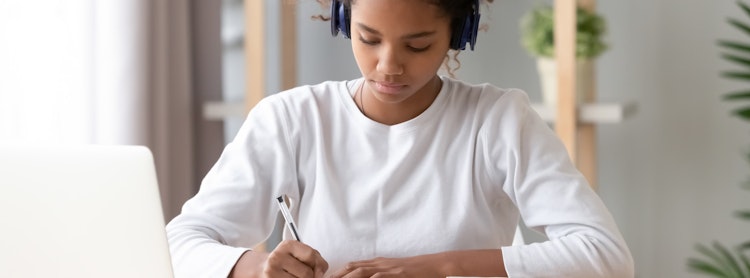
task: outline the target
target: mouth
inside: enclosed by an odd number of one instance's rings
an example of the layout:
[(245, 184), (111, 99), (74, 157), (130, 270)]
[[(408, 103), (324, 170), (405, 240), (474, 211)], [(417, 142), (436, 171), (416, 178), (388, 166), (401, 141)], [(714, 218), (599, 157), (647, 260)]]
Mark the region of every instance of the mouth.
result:
[(407, 85), (402, 83), (385, 82), (377, 81), (372, 81), (376, 90), (379, 92), (387, 94), (393, 94), (401, 92), (401, 91), (407, 87)]

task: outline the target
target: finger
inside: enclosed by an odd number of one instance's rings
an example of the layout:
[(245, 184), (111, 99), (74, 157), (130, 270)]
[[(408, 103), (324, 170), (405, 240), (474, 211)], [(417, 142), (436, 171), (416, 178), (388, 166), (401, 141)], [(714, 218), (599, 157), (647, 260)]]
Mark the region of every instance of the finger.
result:
[(356, 270), (361, 267), (370, 266), (370, 264), (371, 260), (365, 260), (361, 261), (355, 261), (347, 263), (344, 267), (336, 271), (331, 278), (339, 278), (344, 277), (348, 274)]
[(299, 242), (294, 242), (289, 244), (294, 244), (292, 251), (292, 255), (299, 259), (300, 261), (304, 262), (312, 267), (314, 267), (323, 258), (318, 251), (307, 245)]
[(329, 266), (326, 260), (319, 254), (315, 262), (314, 270), (315, 274), (315, 278), (323, 278), (324, 274), (328, 271)]
[(349, 271), (346, 275), (342, 276), (342, 278), (360, 278), (371, 277), (376, 274), (383, 271), (381, 269), (374, 267), (358, 267), (354, 269)]
[(340, 278), (349, 273), (349, 270), (345, 267), (338, 270), (334, 273), (328, 278)]
[(371, 278), (380, 278), (397, 277), (402, 277), (402, 274), (401, 276), (397, 274), (393, 273), (378, 272), (371, 276)]
[(263, 277), (285, 278), (297, 278), (299, 277), (295, 276), (294, 275), (283, 270), (278, 270), (270, 271), (266, 270), (263, 274)]
[[(322, 278), (329, 267), (327, 262), (318, 251), (307, 245), (298, 241), (286, 240), (288, 241), (282, 241), (276, 248), (281, 252), (285, 252), (310, 268), (312, 272), (308, 277)], [(300, 270), (296, 268), (289, 270), (296, 274)]]
[(294, 277), (306, 278), (311, 277), (315, 277), (315, 275), (314, 270), (307, 265), (298, 261), (295, 262), (297, 263), (293, 263), (286, 265), (284, 265), (284, 271), (285, 271), (289, 274), (290, 274)]
[[(263, 277), (274, 277), (295, 278), (302, 276), (297, 276), (285, 270), (286, 265), (275, 262), (267, 262), (266, 266), (263, 271)], [(297, 262), (301, 265), (305, 265), (304, 264)], [(291, 260), (296, 261), (296, 258)]]
[(310, 249), (310, 248), (298, 242), (292, 241), (284, 241), (277, 246), (271, 253), (268, 258), (269, 267), (277, 271), (284, 271), (296, 277), (315, 277), (315, 271), (312, 266), (310, 266), (308, 262), (301, 261), (295, 253), (306, 252), (301, 250)]
[(378, 261), (374, 260), (363, 260), (361, 261), (356, 261), (348, 263), (345, 268), (351, 271), (352, 271), (359, 268), (370, 268), (379, 266)]
[(318, 251), (307, 245), (298, 241), (290, 241), (281, 242), (285, 245), (281, 248), (283, 248), (300, 261), (306, 264), (314, 270), (316, 277), (317, 275), (322, 276), (328, 269), (328, 264), (327, 262)]

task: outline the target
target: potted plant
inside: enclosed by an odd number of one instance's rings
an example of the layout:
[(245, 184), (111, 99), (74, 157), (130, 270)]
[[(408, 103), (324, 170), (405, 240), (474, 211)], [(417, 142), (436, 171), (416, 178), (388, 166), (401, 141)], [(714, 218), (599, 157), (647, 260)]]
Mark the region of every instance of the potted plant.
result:
[[(554, 57), (554, 11), (552, 5), (540, 4), (523, 16), (521, 22), (522, 44), (531, 55), (537, 57), (537, 66), (541, 81), (543, 97), (545, 104), (551, 107), (556, 107), (557, 91), (556, 69)], [(577, 13), (576, 55), (577, 59), (577, 93), (579, 97), (592, 89), (590, 79), (593, 75), (593, 60), (605, 51), (609, 46), (602, 40), (606, 30), (605, 20), (599, 15), (578, 7)]]
[[(750, 277), (750, 239), (730, 247), (716, 241), (709, 245), (699, 244), (695, 247), (700, 256), (689, 258), (687, 264), (691, 271), (714, 277), (736, 277), (741, 278)], [(722, 58), (737, 65), (740, 69), (724, 71), (721, 76), (734, 80), (745, 82), (750, 82), (750, 43), (720, 40), (718, 45), (723, 49)], [(743, 101), (742, 106), (732, 111), (733, 115), (737, 116), (743, 120), (750, 121), (750, 108), (746, 101), (750, 100), (750, 90), (746, 89), (725, 94), (723, 99), (733, 101)], [(729, 18), (728, 23), (745, 34), (750, 36), (750, 25), (735, 19)], [(736, 211), (735, 216), (743, 220), (750, 221), (750, 209)], [(750, 18), (750, 6), (738, 0), (737, 4), (746, 15)], [(750, 182), (746, 182), (743, 187), (750, 191)], [(746, 156), (750, 162), (750, 152)]]

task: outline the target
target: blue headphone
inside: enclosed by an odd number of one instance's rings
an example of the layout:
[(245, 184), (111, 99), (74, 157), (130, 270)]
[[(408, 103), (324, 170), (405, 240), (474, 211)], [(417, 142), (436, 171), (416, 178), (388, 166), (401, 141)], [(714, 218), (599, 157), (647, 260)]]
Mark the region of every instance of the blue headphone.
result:
[[(479, 28), (480, 11), (479, 0), (473, 0), (472, 13), (467, 16), (464, 20), (460, 21), (458, 26), (454, 26), (453, 33), (451, 37), (450, 48), (456, 50), (464, 50), (468, 42), (472, 51), (476, 44), (477, 33)], [(351, 24), (350, 15), (350, 8), (345, 6), (340, 0), (332, 0), (331, 7), (331, 32), (334, 37), (338, 35), (339, 32), (343, 33), (345, 38), (350, 38), (350, 28)]]

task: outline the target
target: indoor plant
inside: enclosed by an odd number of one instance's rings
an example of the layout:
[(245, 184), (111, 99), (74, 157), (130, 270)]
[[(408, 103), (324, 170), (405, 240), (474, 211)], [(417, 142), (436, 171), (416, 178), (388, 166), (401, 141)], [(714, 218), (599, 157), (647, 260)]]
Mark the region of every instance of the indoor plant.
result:
[[(709, 246), (700, 244), (695, 247), (700, 254), (700, 258), (688, 258), (688, 266), (691, 271), (717, 277), (750, 277), (750, 260), (747, 255), (750, 250), (750, 239), (731, 248), (715, 241)], [(718, 45), (723, 49), (722, 58), (739, 66), (740, 70), (731, 70), (723, 72), (721, 76), (731, 79), (750, 83), (750, 43), (720, 40)], [(750, 101), (750, 88), (741, 91), (726, 93), (723, 99), (734, 101)], [(741, 107), (733, 111), (733, 115), (750, 122), (750, 107), (746, 102)], [(729, 18), (728, 23), (750, 37), (750, 25), (735, 19)], [(750, 210), (737, 211), (735, 215), (741, 219), (750, 221)], [(750, 16), (750, 8), (747, 4), (738, 1), (737, 4), (749, 18)], [(743, 187), (750, 190), (750, 182), (746, 182)], [(750, 162), (750, 152), (746, 156)]]
[[(555, 106), (557, 97), (556, 73), (554, 57), (554, 11), (552, 5), (540, 4), (523, 16), (521, 22), (522, 44), (531, 55), (537, 57), (537, 66), (540, 76), (544, 101), (546, 105)], [(593, 88), (588, 87), (593, 83), (585, 79), (593, 77), (593, 60), (606, 50), (608, 46), (603, 40), (606, 29), (605, 20), (599, 15), (578, 7), (577, 14), (576, 53), (577, 60), (578, 96)]]

